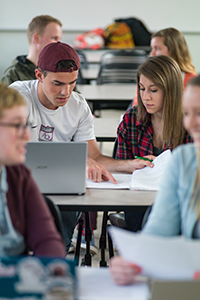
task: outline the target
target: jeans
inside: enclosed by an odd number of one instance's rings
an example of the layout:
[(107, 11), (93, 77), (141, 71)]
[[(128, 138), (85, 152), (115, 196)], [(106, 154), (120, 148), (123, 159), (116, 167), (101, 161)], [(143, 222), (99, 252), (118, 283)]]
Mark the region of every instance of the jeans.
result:
[(71, 244), (71, 240), (77, 223), (80, 212), (68, 211), (61, 211), (61, 213), (63, 224), (63, 229), (64, 241), (66, 249), (67, 253)]

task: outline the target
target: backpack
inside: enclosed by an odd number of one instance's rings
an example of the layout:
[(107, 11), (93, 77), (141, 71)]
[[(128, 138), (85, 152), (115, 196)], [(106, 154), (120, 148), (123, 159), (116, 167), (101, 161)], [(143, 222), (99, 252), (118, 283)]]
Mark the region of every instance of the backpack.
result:
[(134, 41), (136, 46), (150, 46), (151, 36), (152, 34), (141, 21), (135, 18), (128, 18), (126, 19), (116, 19), (115, 22), (124, 22), (130, 27), (133, 37)]
[(109, 47), (110, 48), (132, 48), (135, 46), (131, 30), (129, 26), (124, 22), (115, 22), (110, 25), (105, 29), (103, 37), (104, 37), (105, 41), (105, 46)]

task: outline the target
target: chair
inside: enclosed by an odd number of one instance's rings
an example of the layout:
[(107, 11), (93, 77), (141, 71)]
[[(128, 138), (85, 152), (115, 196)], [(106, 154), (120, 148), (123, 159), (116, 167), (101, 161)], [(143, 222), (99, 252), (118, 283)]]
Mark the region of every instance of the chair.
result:
[(85, 55), (83, 51), (79, 50), (76, 50), (77, 53), (79, 57), (80, 61), (81, 68), (86, 69), (88, 69), (88, 63)]
[[(63, 229), (63, 225), (62, 218), (60, 210), (57, 205), (53, 203), (53, 201), (49, 198), (47, 196), (43, 195), (44, 198), (47, 204), (52, 215), (57, 229), (63, 239), (64, 239)], [(74, 258), (74, 260), (77, 266), (79, 263), (80, 249), (82, 233), (83, 225), (83, 220), (81, 217), (81, 213), (79, 213), (77, 224), (79, 224), (79, 226), (77, 242)]]
[[(139, 65), (143, 63), (147, 59), (147, 55), (145, 51), (141, 50), (113, 50), (109, 51), (102, 55), (100, 64), (100, 68), (97, 80), (97, 85), (106, 84), (132, 84), (136, 83), (136, 75)], [(120, 109), (127, 110), (127, 104), (124, 104), (122, 101), (117, 104), (108, 103), (110, 104), (105, 103), (99, 105), (99, 110), (104, 109)]]
[(49, 198), (48, 197), (43, 195), (44, 198), (54, 219), (55, 224), (58, 231), (61, 235), (62, 239), (63, 237), (63, 226), (61, 214), (59, 209), (57, 205), (53, 203), (53, 201)]
[(147, 55), (145, 51), (141, 50), (113, 50), (109, 51), (102, 55), (100, 64), (100, 68), (97, 80), (97, 84), (123, 83), (136, 83), (136, 78), (137, 68), (147, 59)]
[(80, 61), (80, 68), (78, 74), (77, 84), (86, 84), (88, 83), (86, 79), (84, 79), (82, 75), (82, 71), (80, 70), (84, 69), (88, 69), (88, 63), (85, 55), (83, 51), (79, 50), (76, 50), (76, 51), (78, 54)]

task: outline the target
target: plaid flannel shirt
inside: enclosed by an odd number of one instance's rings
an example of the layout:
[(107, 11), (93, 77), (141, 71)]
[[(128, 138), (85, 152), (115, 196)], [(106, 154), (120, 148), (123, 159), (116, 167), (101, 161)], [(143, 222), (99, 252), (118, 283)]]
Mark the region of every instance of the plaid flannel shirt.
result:
[[(137, 121), (137, 107), (133, 107), (126, 112), (121, 123), (120, 124), (117, 131), (117, 136), (118, 142), (115, 159), (134, 159), (135, 156), (140, 156), (142, 157), (146, 155), (153, 155), (153, 129), (151, 121), (151, 116), (147, 113), (144, 121)], [(186, 132), (183, 142), (183, 144), (189, 143), (193, 141), (189, 134)], [(163, 151), (169, 148), (165, 144)]]

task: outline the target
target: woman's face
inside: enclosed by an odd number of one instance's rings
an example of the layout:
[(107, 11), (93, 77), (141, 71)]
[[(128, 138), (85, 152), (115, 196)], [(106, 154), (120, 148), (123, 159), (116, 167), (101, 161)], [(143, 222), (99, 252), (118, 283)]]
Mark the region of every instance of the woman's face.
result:
[(189, 85), (184, 93), (183, 100), (183, 104), (184, 114), (183, 123), (185, 128), (189, 133), (192, 137), (196, 146), (200, 149), (200, 87), (198, 86), (191, 86)]
[(141, 75), (139, 85), (140, 95), (142, 102), (146, 109), (148, 113), (153, 114), (155, 114), (162, 113), (163, 109), (164, 101), (164, 94), (162, 90), (158, 87), (151, 81), (143, 75)]
[[(12, 108), (4, 110), (1, 118), (0, 119), (0, 150), (1, 148), (0, 155), (0, 169), (4, 165), (13, 165), (17, 164), (24, 163), (25, 159), (26, 149), (26, 143), (30, 138), (30, 134), (27, 129), (24, 129), (23, 125), (25, 125), (27, 117), (27, 111), (26, 106), (20, 105), (22, 106), (16, 106)], [(15, 127), (12, 125), (22, 125), (21, 127)]]
[(154, 37), (153, 39), (152, 37), (151, 43), (151, 47), (152, 49), (150, 53), (151, 56), (163, 55), (170, 56), (170, 54), (166, 45), (164, 45), (164, 38), (162, 37)]

